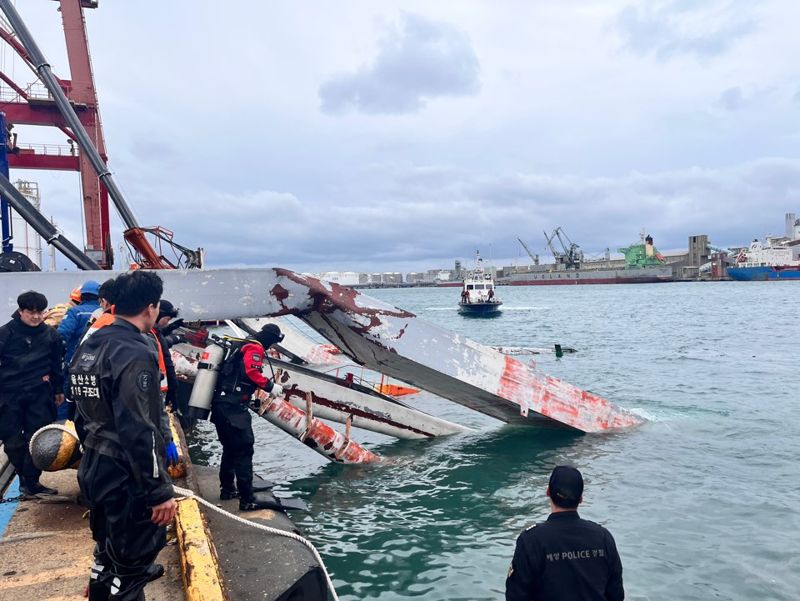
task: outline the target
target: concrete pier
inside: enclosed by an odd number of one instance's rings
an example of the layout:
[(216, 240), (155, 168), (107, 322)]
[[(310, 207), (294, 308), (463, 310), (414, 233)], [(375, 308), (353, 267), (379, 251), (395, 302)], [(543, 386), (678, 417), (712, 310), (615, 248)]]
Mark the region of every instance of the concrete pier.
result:
[[(41, 601), (85, 601), (84, 591), (88, 583), (94, 543), (91, 537), (86, 510), (77, 503), (78, 487), (76, 469), (42, 474), (41, 483), (60, 491), (57, 497), (45, 500), (19, 501), (0, 541), (0, 601), (36, 600)], [(166, 572), (162, 578), (148, 585), (145, 590), (147, 598), (162, 601), (181, 601), (185, 600), (178, 549), (175, 544), (168, 544), (156, 560), (164, 565)]]
[[(306, 601), (323, 601), (328, 598), (324, 577), (311, 551), (300, 542), (287, 538), (267, 533), (237, 522), (206, 508), (201, 508), (211, 531), (226, 589), (230, 599), (274, 600), (293, 599), (302, 599)], [(207, 500), (230, 512), (255, 523), (290, 532), (300, 534), (289, 518), (280, 511), (266, 510), (239, 512), (237, 500), (219, 501), (219, 477), (216, 469), (193, 466), (200, 494)], [(264, 492), (257, 495), (267, 498), (275, 498)]]
[[(168, 543), (156, 560), (165, 566), (165, 575), (145, 588), (146, 599), (162, 601), (288, 600), (325, 601), (328, 595), (323, 574), (311, 551), (299, 541), (268, 533), (238, 522), (188, 499), (180, 500), (176, 520), (168, 531)], [(78, 501), (77, 470), (69, 469), (57, 472), (44, 472), (41, 483), (59, 491), (58, 497), (0, 503), (0, 601), (82, 601), (88, 583), (94, 545), (88, 524), (88, 512)], [(212, 468), (194, 466), (188, 463), (186, 478), (176, 481), (177, 485), (191, 490), (211, 503), (252, 522), (299, 534), (291, 520), (283, 512), (268, 510), (241, 513), (238, 509), (238, 500), (220, 501), (218, 472)], [(7, 459), (0, 450), (0, 492), (7, 485), (12, 475)], [(11, 499), (19, 493), (14, 482), (4, 496)], [(179, 431), (183, 452), (187, 447)], [(258, 495), (270, 498), (269, 492)]]

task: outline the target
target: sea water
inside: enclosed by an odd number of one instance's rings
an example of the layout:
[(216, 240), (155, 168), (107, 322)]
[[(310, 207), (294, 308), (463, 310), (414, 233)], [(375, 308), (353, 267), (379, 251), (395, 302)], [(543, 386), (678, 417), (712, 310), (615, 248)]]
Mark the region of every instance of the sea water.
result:
[[(473, 428), (471, 432), (436, 440), (402, 441), (354, 429), (354, 437), (391, 462), (378, 466), (334, 466), (265, 421), (255, 419), (257, 472), (280, 483), (278, 492), (306, 499), (311, 511), (291, 516), (322, 553), (341, 600), (478, 600), (503, 598), (504, 583), (517, 535), (528, 526), (546, 518), (549, 513), (545, 490), (551, 467), (565, 462), (579, 467), (586, 481), (582, 517), (601, 523), (613, 533), (622, 558), (627, 598), (637, 600), (800, 599), (800, 438), (799, 282), (723, 282), (628, 285), (501, 287), (502, 315), (487, 320), (457, 314), (458, 288), (371, 289), (364, 292), (487, 345), (548, 348), (558, 344), (578, 350), (559, 359), (552, 352), (535, 356), (537, 370), (585, 388), (645, 417), (648, 423), (631, 431), (602, 435), (587, 435), (504, 424), (426, 393), (405, 398), (416, 407)], [(212, 444), (210, 461), (215, 464), (218, 447)]]

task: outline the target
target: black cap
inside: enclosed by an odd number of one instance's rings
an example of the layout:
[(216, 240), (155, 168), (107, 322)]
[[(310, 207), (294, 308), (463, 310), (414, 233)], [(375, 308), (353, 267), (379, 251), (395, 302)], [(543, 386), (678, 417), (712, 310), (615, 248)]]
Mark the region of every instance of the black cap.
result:
[(161, 299), (158, 320), (164, 317), (174, 318), (178, 316), (178, 309), (175, 308), (171, 302), (165, 299)]
[(571, 466), (563, 465), (555, 467), (550, 477), (549, 484), (550, 498), (557, 506), (565, 508), (573, 508), (577, 507), (581, 499), (584, 487), (583, 479), (580, 471)]

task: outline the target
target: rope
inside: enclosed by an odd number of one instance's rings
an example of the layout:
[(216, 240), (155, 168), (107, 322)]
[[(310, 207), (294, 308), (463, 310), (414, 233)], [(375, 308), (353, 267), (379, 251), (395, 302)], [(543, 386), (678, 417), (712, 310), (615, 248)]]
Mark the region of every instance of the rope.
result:
[(193, 498), (202, 505), (235, 521), (247, 526), (275, 535), (286, 537), (300, 542), (310, 549), (312, 553), (322, 570), (329, 590), (330, 591), (334, 601), (339, 601), (339, 599), (324, 563), (319, 553), (310, 541), (294, 533), (274, 528), (253, 522), (231, 513), (215, 505), (196, 495), (190, 490), (173, 485), (173, 490), (184, 498)]
[[(326, 567), (319, 553), (310, 541), (296, 534), (253, 522), (231, 513), (215, 505), (196, 495), (190, 490), (173, 485), (174, 492), (184, 498), (192, 498), (204, 506), (239, 523), (274, 535), (281, 536), (295, 540), (309, 548), (322, 570), (329, 590), (334, 601), (339, 601), (338, 597)], [(35, 432), (31, 438), (31, 443), (40, 432), (49, 429), (57, 429), (68, 433), (77, 439), (76, 433), (71, 429), (61, 424), (54, 423), (46, 425)], [(32, 446), (28, 448), (32, 454)]]

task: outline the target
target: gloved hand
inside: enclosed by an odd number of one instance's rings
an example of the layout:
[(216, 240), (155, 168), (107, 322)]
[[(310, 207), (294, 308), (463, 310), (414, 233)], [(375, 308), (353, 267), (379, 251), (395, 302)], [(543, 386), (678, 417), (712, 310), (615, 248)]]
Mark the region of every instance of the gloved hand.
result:
[(163, 337), (166, 343), (167, 347), (171, 347), (177, 344), (181, 343), (186, 342), (187, 339), (185, 334), (180, 333), (171, 334)]
[(176, 330), (184, 325), (184, 321), (181, 317), (167, 324), (161, 331), (162, 335), (166, 337)]
[(167, 464), (171, 466), (177, 465), (180, 460), (176, 443), (171, 440), (166, 446), (166, 456)]
[(283, 395), (283, 387), (279, 384), (272, 382), (272, 386), (268, 392), (271, 398), (276, 398)]

